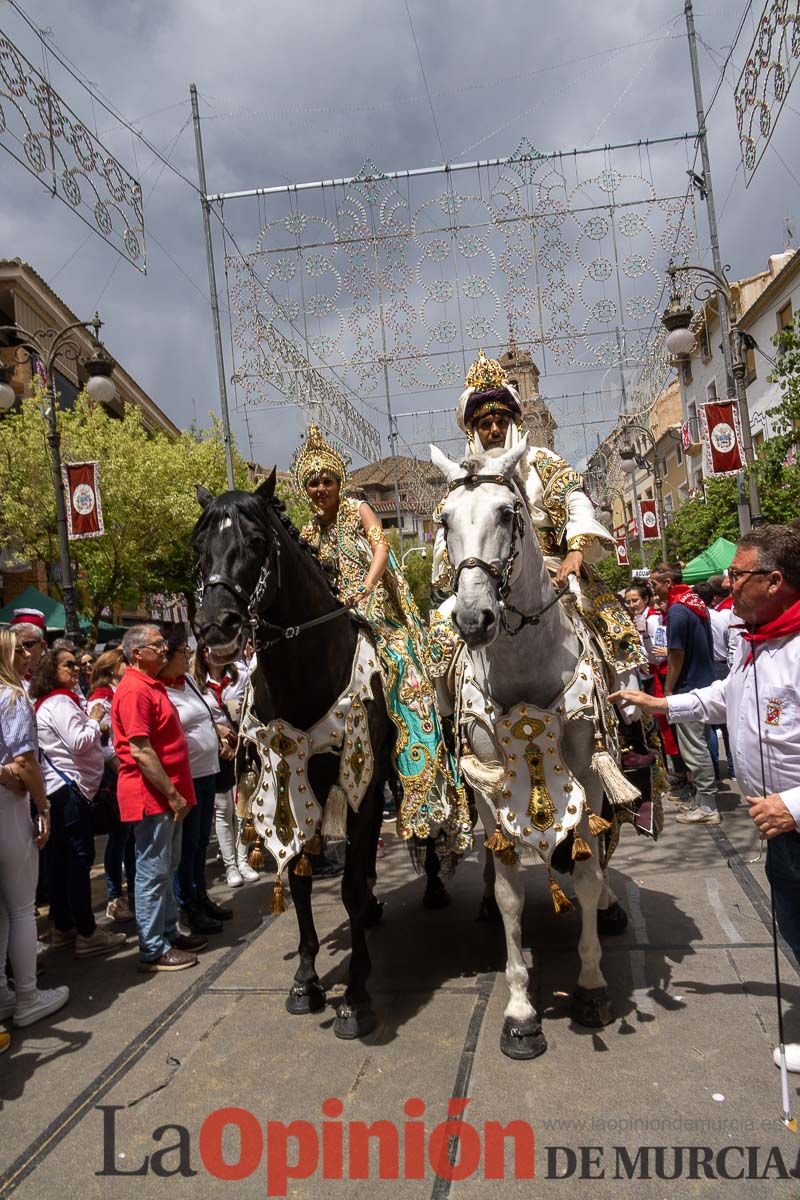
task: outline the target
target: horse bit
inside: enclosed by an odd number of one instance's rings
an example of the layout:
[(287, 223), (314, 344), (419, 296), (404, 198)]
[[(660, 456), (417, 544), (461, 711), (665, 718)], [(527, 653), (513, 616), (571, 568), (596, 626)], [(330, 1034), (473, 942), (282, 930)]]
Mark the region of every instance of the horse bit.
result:
[[(460, 577), (464, 569), (477, 568), (485, 572), (497, 583), (498, 601), (504, 630), (511, 637), (516, 636), (526, 625), (537, 625), (543, 615), (557, 603), (570, 589), (567, 583), (555, 589), (556, 593), (552, 600), (533, 613), (526, 614), (508, 602), (511, 572), (519, 554), (518, 543), (523, 533), (522, 501), (515, 485), (503, 475), (479, 475), (471, 474), (451, 480), (448, 489), (448, 493), (461, 486), (472, 488), (488, 483), (506, 487), (514, 494), (514, 509), (510, 552), (503, 567), (471, 555), (455, 567), (452, 589), (457, 594)], [(519, 624), (512, 629), (506, 616), (510, 612), (519, 618)]]

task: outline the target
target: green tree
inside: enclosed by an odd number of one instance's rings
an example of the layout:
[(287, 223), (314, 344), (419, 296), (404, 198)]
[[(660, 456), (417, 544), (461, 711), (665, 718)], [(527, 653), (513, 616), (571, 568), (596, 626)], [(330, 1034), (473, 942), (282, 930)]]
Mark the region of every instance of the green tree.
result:
[(642, 568), (642, 559), (639, 552), (629, 548), (630, 566), (621, 566), (617, 564), (615, 555), (613, 551), (592, 567), (601, 579), (605, 581), (611, 591), (616, 592), (630, 584), (632, 577), (632, 570)]
[[(423, 619), (427, 620), (430, 608), (431, 573), (432, 561), (432, 544), (425, 547), (426, 554), (419, 553), (409, 554), (402, 569)], [(399, 564), (401, 560), (398, 531), (394, 529), (386, 529), (387, 538)], [(407, 537), (404, 541), (404, 550), (408, 551), (413, 543)]]
[[(201, 483), (215, 493), (226, 489), (224, 451), (218, 424), (197, 434), (183, 433), (173, 440), (160, 432), (147, 432), (139, 409), (128, 405), (121, 419), (113, 417), (82, 393), (71, 410), (58, 412), (63, 461), (98, 461), (105, 535), (69, 543), (85, 613), (95, 629), (103, 608), (138, 603), (145, 594), (157, 591), (193, 592), (195, 572), (188, 539), (199, 514), (194, 486)], [(17, 411), (0, 421), (0, 540), (24, 558), (39, 559), (49, 565), (58, 561), (55, 511), (43, 393), (39, 388)], [(246, 467), (240, 456), (235, 457), (236, 486), (249, 491)]]
[(798, 501), (800, 497), (800, 469), (797, 462), (800, 449), (800, 333), (791, 326), (774, 336), (773, 341), (779, 351), (775, 368), (768, 378), (770, 382), (777, 382), (782, 390), (781, 402), (768, 412), (772, 422), (773, 434), (760, 449), (757, 468), (763, 506), (765, 496), (772, 509), (782, 515), (771, 519), (790, 520), (798, 515)]

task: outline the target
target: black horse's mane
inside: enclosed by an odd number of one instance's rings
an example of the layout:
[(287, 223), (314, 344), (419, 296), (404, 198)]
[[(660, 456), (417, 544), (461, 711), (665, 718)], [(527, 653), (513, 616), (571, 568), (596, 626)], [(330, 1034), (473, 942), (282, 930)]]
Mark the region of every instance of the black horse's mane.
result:
[[(192, 537), (192, 542), (196, 549), (212, 521), (229, 518), (238, 537), (242, 537), (240, 516), (244, 515), (257, 524), (262, 524), (265, 510), (264, 499), (251, 492), (229, 492), (215, 498), (203, 511)], [(266, 501), (267, 511), (273, 515), (293, 540), (322, 574), (329, 588), (333, 591), (332, 580), (319, 558), (317, 549), (304, 540), (288, 514), (285, 503), (276, 495)]]

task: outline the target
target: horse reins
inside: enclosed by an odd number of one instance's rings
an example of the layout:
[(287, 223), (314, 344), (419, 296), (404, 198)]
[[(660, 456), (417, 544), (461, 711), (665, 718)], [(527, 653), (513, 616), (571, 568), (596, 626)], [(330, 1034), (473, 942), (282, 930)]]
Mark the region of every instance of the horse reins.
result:
[[(210, 575), (205, 583), (201, 583), (198, 589), (198, 602), (201, 606), (205, 589), (211, 586), (223, 586), (247, 604), (247, 617), (255, 650), (266, 650), (282, 641), (294, 639), (306, 631), (326, 623), (350, 611), (346, 606), (341, 606), (331, 612), (297, 625), (282, 627), (267, 621), (260, 614), (259, 610), (266, 593), (274, 562), (275, 593), (281, 589), (281, 549), (279, 539), (274, 536), (267, 560), (261, 568), (257, 581), (249, 597), (243, 587), (234, 580), (220, 572)], [(275, 631), (276, 635), (264, 643), (258, 639), (258, 629)]]
[[(503, 475), (483, 475), (471, 474), (451, 480), (448, 486), (448, 493), (461, 486), (472, 488), (488, 483), (504, 486), (514, 494), (514, 512), (512, 530), (511, 549), (504, 565), (488, 562), (473, 555), (463, 560), (455, 568), (452, 589), (457, 594), (460, 577), (465, 569), (478, 568), (490, 576), (498, 585), (498, 600), (501, 611), (501, 619), (505, 632), (512, 638), (528, 625), (535, 626), (541, 619), (570, 590), (567, 583), (556, 589), (554, 597), (534, 613), (524, 613), (508, 601), (511, 573), (519, 552), (517, 544), (523, 533), (522, 503), (516, 486)], [(509, 612), (519, 618), (519, 624), (512, 629), (506, 617)]]

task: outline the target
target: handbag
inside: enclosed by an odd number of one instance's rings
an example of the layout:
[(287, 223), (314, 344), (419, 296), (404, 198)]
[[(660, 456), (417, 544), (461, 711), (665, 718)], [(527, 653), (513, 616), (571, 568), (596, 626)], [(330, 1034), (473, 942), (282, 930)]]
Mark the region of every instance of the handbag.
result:
[(99, 788), (93, 799), (89, 800), (80, 789), (76, 782), (62, 772), (53, 762), (43, 749), (41, 755), (53, 770), (69, 789), (76, 800), (90, 806), (94, 836), (106, 835), (121, 824), (116, 791), (116, 777), (111, 768), (105, 765)]

